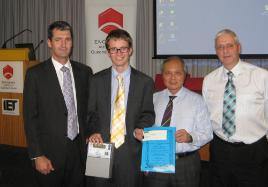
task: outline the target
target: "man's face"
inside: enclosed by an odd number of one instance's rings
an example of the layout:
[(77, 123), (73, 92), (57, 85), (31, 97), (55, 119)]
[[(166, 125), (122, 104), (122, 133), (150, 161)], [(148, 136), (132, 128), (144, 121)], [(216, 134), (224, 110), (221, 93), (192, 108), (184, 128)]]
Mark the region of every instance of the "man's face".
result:
[(48, 46), (51, 50), (52, 51), (52, 55), (55, 59), (56, 60), (63, 64), (65, 64), (69, 58), (72, 48), (72, 39), (70, 31), (66, 30), (62, 31), (57, 29), (52, 30), (53, 34), (51, 41), (50, 39), (47, 40)]
[(183, 85), (185, 78), (185, 74), (184, 69), (182, 63), (178, 60), (172, 60), (164, 64), (162, 73), (164, 84), (172, 94), (176, 94), (180, 89)]
[(221, 62), (224, 66), (226, 68), (229, 70), (230, 70), (237, 64), (239, 60), (240, 48), (240, 44), (237, 44), (234, 39), (232, 35), (228, 34), (223, 34), (216, 39), (216, 46), (215, 44), (216, 49), (216, 53)]
[(130, 58), (132, 54), (133, 49), (131, 48), (129, 48), (128, 42), (122, 39), (111, 39), (108, 43), (109, 48), (108, 50), (108, 54), (112, 62), (113, 67), (117, 69), (117, 68), (124, 69), (124, 70), (127, 69), (129, 62)]

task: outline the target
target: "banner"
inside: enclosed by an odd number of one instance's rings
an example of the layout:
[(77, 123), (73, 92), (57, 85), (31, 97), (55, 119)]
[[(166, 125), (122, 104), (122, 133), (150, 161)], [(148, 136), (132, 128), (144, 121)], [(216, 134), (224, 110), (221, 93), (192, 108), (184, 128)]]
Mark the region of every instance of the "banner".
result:
[(86, 28), (86, 64), (92, 68), (94, 73), (95, 73), (111, 66), (112, 65), (111, 61), (106, 53), (105, 43), (105, 39), (108, 33), (112, 30), (119, 28), (123, 29), (129, 32), (133, 40), (133, 47), (134, 53), (131, 58), (130, 64), (135, 67), (136, 26), (136, 18), (137, 0), (85, 0)]

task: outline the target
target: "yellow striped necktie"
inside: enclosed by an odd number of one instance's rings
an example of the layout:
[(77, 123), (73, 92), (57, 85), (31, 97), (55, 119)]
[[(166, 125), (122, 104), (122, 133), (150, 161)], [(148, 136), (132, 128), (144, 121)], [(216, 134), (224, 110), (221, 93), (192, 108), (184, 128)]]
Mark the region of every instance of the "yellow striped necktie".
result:
[(126, 112), (125, 105), (125, 97), (124, 88), (123, 77), (119, 75), (116, 77), (118, 81), (118, 87), (114, 105), (114, 108), (112, 120), (111, 138), (111, 142), (114, 143), (116, 148), (118, 148), (124, 143), (125, 135), (125, 116)]

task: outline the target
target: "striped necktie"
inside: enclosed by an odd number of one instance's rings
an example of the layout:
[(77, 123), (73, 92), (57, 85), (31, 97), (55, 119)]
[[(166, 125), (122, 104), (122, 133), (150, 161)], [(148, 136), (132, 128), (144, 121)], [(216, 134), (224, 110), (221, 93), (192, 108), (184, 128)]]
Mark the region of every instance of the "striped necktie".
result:
[(78, 133), (77, 117), (75, 105), (73, 89), (71, 75), (69, 68), (68, 68), (64, 66), (60, 69), (63, 73), (63, 93), (65, 102), (68, 112), (67, 132), (67, 137), (72, 140), (74, 140)]
[(119, 75), (117, 77), (118, 82), (118, 86), (116, 98), (115, 99), (114, 108), (112, 120), (111, 137), (111, 142), (114, 143), (116, 148), (118, 148), (124, 143), (125, 135), (125, 116), (126, 112), (125, 105), (125, 97), (124, 88), (123, 77)]
[(166, 108), (162, 119), (161, 126), (166, 126), (166, 127), (170, 126), (170, 123), (172, 114), (173, 106), (173, 100), (177, 97), (175, 96), (169, 96), (169, 101)]
[(223, 133), (228, 137), (232, 136), (235, 132), (236, 131), (235, 122), (235, 117), (236, 99), (236, 91), (235, 87), (233, 83), (233, 78), (234, 74), (230, 71), (227, 73), (228, 77), (228, 81), (226, 84), (224, 93), (223, 110), (223, 116), (222, 123)]

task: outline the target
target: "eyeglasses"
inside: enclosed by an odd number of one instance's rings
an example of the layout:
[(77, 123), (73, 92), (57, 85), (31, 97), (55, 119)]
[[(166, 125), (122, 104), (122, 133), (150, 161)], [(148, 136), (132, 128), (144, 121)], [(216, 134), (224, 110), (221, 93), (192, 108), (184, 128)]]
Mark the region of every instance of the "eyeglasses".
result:
[(117, 48), (113, 47), (115, 48), (109, 48), (108, 50), (110, 54), (114, 54), (119, 52), (120, 50), (120, 53), (127, 53), (129, 51), (129, 47), (125, 47)]

